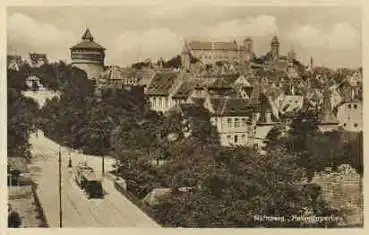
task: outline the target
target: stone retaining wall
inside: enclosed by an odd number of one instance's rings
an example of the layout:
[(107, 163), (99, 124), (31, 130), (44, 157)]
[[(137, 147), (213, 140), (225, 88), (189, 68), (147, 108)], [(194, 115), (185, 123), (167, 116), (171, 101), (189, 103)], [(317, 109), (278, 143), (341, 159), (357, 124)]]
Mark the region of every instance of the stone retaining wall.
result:
[(312, 182), (317, 184), (321, 187), (323, 196), (326, 201), (334, 208), (340, 210), (343, 214), (343, 222), (339, 225), (346, 226), (363, 226), (363, 197), (362, 180), (359, 174), (356, 173), (355, 169), (348, 165), (341, 165), (335, 173), (330, 168), (326, 168), (326, 170), (317, 174), (313, 177)]

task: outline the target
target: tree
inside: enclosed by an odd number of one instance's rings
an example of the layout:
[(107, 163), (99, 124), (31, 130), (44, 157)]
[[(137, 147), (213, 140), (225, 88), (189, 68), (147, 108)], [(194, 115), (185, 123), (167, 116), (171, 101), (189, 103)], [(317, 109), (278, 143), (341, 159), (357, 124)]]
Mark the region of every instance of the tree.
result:
[(28, 140), (30, 135), (34, 130), (36, 120), (38, 113), (38, 105), (36, 102), (29, 98), (24, 97), (20, 92), (13, 88), (8, 88), (8, 139), (7, 137), (8, 156), (12, 157), (15, 156), (19, 156), (30, 157), (30, 152), (29, 150), (30, 146)]
[(164, 63), (164, 68), (180, 68), (181, 66), (181, 57), (182, 56), (178, 55), (165, 62)]
[(227, 149), (218, 152), (215, 160), (216, 166), (215, 171), (210, 171), (203, 178), (201, 186), (191, 192), (180, 195), (174, 195), (158, 206), (154, 207), (154, 214), (156, 219), (166, 226), (197, 227), (287, 227), (314, 226), (324, 226), (333, 224), (307, 224), (303, 222), (290, 220), (285, 222), (267, 221), (256, 221), (255, 216), (259, 215), (280, 216), (292, 218), (294, 216), (307, 216), (308, 211), (317, 216), (331, 215), (336, 212), (330, 209), (316, 194), (316, 190), (308, 189), (301, 183), (304, 177), (304, 171), (295, 164), (296, 156), (287, 153), (283, 150), (275, 152), (268, 156), (261, 156), (249, 148)]

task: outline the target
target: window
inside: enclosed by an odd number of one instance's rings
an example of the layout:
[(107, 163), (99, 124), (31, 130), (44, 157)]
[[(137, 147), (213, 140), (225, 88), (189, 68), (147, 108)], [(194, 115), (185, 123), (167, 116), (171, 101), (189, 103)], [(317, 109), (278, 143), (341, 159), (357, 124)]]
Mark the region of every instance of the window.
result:
[(351, 108), (351, 104), (348, 104), (348, 108)]
[(162, 98), (162, 108), (165, 108), (166, 106), (166, 100), (163, 96)]
[(246, 144), (246, 135), (243, 134), (241, 138), (242, 143)]
[(354, 104), (354, 109), (357, 109), (357, 104)]
[(344, 125), (345, 128), (347, 126), (345, 122)]
[(358, 125), (356, 122), (354, 125), (355, 128), (359, 126)]
[(230, 118), (227, 119), (227, 124), (228, 128), (232, 128), (232, 119)]
[(245, 127), (247, 126), (247, 122), (246, 118), (242, 118), (242, 126)]
[(159, 108), (160, 104), (160, 98), (158, 97), (156, 97), (156, 102), (155, 103), (156, 105), (155, 106)]
[(233, 141), (231, 141), (231, 136), (229, 134), (227, 137), (227, 141), (229, 144)]
[(234, 137), (234, 143), (238, 143), (238, 136), (236, 134)]
[(235, 123), (234, 121), (235, 128), (241, 127), (240, 126), (240, 122), (238, 118), (235, 118)]

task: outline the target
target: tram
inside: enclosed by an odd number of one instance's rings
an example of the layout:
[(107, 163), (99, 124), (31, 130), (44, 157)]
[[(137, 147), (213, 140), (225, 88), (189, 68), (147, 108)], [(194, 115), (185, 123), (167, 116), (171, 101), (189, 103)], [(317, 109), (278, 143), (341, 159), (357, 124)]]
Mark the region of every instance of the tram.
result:
[(101, 181), (100, 179), (96, 177), (94, 170), (85, 163), (80, 163), (80, 164), (76, 166), (75, 176), (75, 180), (77, 184), (80, 188), (84, 190), (88, 197), (89, 198), (103, 198), (104, 194), (102, 186)]

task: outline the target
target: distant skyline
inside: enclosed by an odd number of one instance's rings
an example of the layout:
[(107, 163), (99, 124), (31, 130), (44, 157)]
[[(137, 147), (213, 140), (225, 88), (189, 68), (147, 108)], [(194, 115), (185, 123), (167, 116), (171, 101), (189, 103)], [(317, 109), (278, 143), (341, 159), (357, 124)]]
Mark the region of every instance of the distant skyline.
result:
[(164, 5), (138, 6), (112, 6), (102, 7), (82, 6), (44, 7), (8, 7), (7, 12), (7, 23), (8, 53), (28, 56), (29, 52), (46, 53), (50, 61), (61, 60), (70, 61), (70, 47), (79, 42), (86, 27), (90, 28), (96, 42), (107, 48), (105, 64), (125, 66), (149, 58), (155, 61), (161, 57), (168, 59), (180, 53), (185, 39), (226, 41), (235, 40), (240, 41), (249, 36), (254, 40), (254, 49), (257, 56), (264, 54), (269, 50), (272, 36), (277, 35), (280, 42), (280, 54), (286, 54), (292, 47), (295, 51), (298, 59), (305, 64), (309, 63), (310, 57), (314, 57), (314, 63), (319, 66), (338, 67), (357, 67), (362, 66), (361, 20), (361, 9), (352, 7), (269, 7), (197, 5), (190, 6), (176, 5), (168, 3)]

